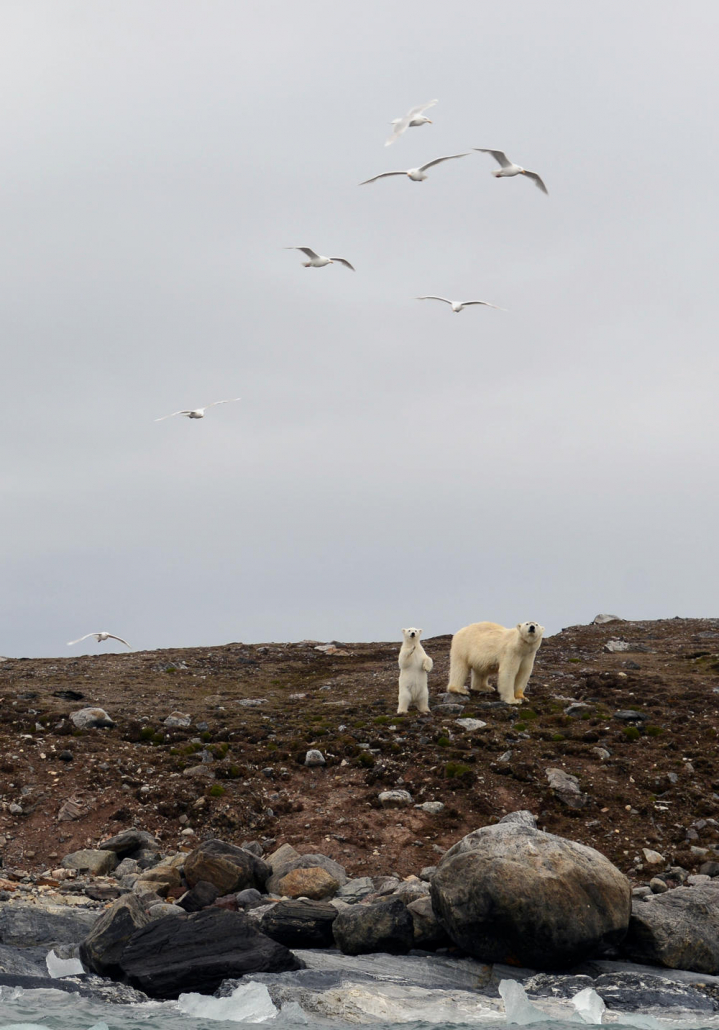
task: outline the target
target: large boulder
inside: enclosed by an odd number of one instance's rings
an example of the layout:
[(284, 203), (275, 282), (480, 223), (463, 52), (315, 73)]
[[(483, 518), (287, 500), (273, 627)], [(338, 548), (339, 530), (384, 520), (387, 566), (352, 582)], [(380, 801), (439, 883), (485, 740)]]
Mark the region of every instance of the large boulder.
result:
[(621, 872), (603, 855), (591, 848), (539, 830), (523, 822), (511, 821), (481, 828), (468, 835), (445, 853), (430, 884), (434, 910), (454, 942), (472, 956), (486, 962), (501, 962), (539, 969), (562, 969), (619, 944), (626, 934), (631, 908), (630, 885)]
[(119, 962), (125, 946), (135, 932), (150, 923), (151, 919), (137, 895), (127, 894), (120, 898), (109, 907), (97, 921), (80, 946), (80, 957), (85, 967), (103, 976), (117, 977), (119, 973)]
[(114, 851), (121, 859), (143, 849), (157, 849), (157, 840), (152, 834), (146, 831), (131, 828), (123, 831), (117, 835), (104, 841), (98, 846), (100, 850)]
[(277, 893), (292, 898), (305, 897), (314, 900), (320, 900), (333, 897), (339, 888), (339, 882), (324, 869), (320, 867), (312, 868), (297, 868), (284, 875), (277, 884)]
[(291, 900), (280, 902), (264, 915), (260, 922), (260, 930), (268, 936), (290, 948), (320, 948), (333, 947), (334, 943), (332, 925), (337, 916), (337, 909), (332, 905), (324, 902)]
[(634, 900), (628, 933), (623, 946), (625, 953), (637, 962), (704, 973), (719, 974), (719, 883), (711, 882), (697, 886), (677, 888), (652, 897), (650, 901)]
[(333, 924), (333, 933), (337, 946), (344, 954), (355, 955), (377, 952), (385, 952), (393, 954), (404, 954), (414, 946), (414, 924), (412, 916), (403, 902), (395, 897), (369, 904), (357, 904), (341, 909)]
[(89, 873), (93, 876), (103, 876), (109, 874), (115, 869), (119, 862), (117, 854), (109, 850), (83, 849), (66, 855), (62, 860), (61, 867)]
[(286, 861), (278, 861), (273, 855), (272, 866), (272, 874), (267, 881), (266, 890), (270, 893), (281, 893), (281, 881), (290, 873), (297, 869), (321, 868), (331, 876), (341, 888), (346, 882), (348, 878), (345, 869), (340, 864), (324, 855), (320, 854), (308, 854), (295, 857), (288, 857)]
[(434, 912), (430, 896), (424, 896), (407, 904), (407, 908), (413, 920), (414, 948), (432, 951), (451, 944), (449, 937)]
[(120, 960), (121, 969), (130, 983), (154, 998), (175, 998), (185, 992), (213, 993), (223, 980), (260, 972), (281, 972), (303, 968), (303, 963), (281, 944), (264, 935), (245, 914), (212, 907), (198, 912), (155, 921), (135, 933), (125, 947)]
[(271, 870), (267, 863), (252, 853), (236, 846), (215, 839), (204, 842), (186, 857), (184, 868), (184, 876), (189, 886), (193, 887), (201, 880), (207, 881), (217, 887), (219, 894), (223, 895), (253, 887), (261, 890), (270, 875)]

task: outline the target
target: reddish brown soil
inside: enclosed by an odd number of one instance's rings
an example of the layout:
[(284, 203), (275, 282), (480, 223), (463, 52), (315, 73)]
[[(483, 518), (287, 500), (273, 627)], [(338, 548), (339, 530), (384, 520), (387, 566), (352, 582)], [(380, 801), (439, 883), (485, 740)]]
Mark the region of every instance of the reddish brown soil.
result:
[[(719, 831), (710, 823), (692, 829), (692, 823), (719, 816), (719, 620), (676, 619), (571, 627), (542, 643), (524, 705), (513, 709), (497, 703), (496, 695), (472, 695), (460, 715), (485, 720), (487, 729), (467, 734), (437, 705), (446, 681), (450, 636), (424, 641), (436, 665), (430, 677), (433, 716), (396, 717), (398, 643), (339, 644), (349, 655), (324, 655), (313, 643), (222, 646), (50, 660), (10, 660), (0, 663), (0, 849), (5, 873), (57, 865), (57, 858), (134, 825), (158, 833), (167, 851), (214, 836), (233, 842), (270, 838), (334, 857), (353, 875), (416, 872), (465, 833), (519, 807), (532, 809), (544, 829), (595, 846), (631, 875), (640, 847), (648, 846), (692, 870), (704, 861), (690, 847), (719, 847)], [(546, 768), (559, 767), (576, 776), (588, 799), (582, 809), (570, 809), (547, 785)], [(397, 786), (410, 791), (416, 803), (437, 799), (447, 806), (438, 817), (415, 808), (387, 811), (378, 808), (378, 792)], [(75, 730), (67, 715), (90, 704), (104, 707), (117, 723), (113, 729)], [(200, 762), (201, 749), (211, 752), (212, 782), (171, 775)], [(177, 709), (208, 728), (165, 731), (161, 721)], [(619, 709), (634, 709), (648, 716), (636, 732), (613, 716)], [(327, 767), (309, 770), (301, 763), (311, 746), (327, 755)], [(603, 644), (619, 636), (637, 648), (629, 653), (605, 654)], [(58, 822), (59, 809), (69, 798), (78, 802), (79, 818)], [(577, 718), (563, 714), (573, 698), (590, 704)], [(82, 701), (63, 700), (56, 691), (81, 692)], [(604, 761), (593, 752), (598, 745), (612, 752)], [(20, 804), (23, 814), (10, 814), (10, 803)], [(182, 827), (195, 829), (195, 836), (181, 836)]]

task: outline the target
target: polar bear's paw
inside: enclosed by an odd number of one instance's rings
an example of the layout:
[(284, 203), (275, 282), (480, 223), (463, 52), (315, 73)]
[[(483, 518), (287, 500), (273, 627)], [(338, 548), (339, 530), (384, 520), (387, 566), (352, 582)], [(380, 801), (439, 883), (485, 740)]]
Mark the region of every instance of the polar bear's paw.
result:
[(455, 694), (467, 697), (471, 696), (470, 695), (470, 691), (465, 687), (457, 687), (447, 686), (447, 693)]

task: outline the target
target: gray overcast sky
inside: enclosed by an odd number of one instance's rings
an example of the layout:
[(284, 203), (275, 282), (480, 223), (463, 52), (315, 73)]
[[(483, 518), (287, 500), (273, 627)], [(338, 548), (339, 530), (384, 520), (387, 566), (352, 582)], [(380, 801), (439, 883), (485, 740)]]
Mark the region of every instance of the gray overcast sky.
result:
[[(0, 655), (68, 655), (67, 640), (100, 628), (125, 636), (135, 648), (290, 639), (393, 639), (404, 625), (421, 625), (428, 637), (484, 618), (508, 624), (538, 618), (551, 632), (609, 610), (629, 618), (717, 615), (717, 143), (719, 5), (712, 0), (670, 4), (564, 0), (364, 1), (5, 0), (0, 9), (0, 319), (2, 335), (2, 564)], [(478, 154), (438, 166), (422, 184), (396, 177), (358, 188), (360, 179), (474, 147), (498, 147), (545, 178), (549, 198), (523, 178), (494, 180), (490, 156)], [(391, 148), (383, 147), (391, 119), (436, 96), (432, 125), (410, 130)], [(471, 308), (456, 316), (444, 305), (413, 300), (422, 293), (485, 298), (508, 309)], [(357, 268), (304, 269), (292, 244), (347, 257)], [(241, 402), (213, 409), (204, 421), (152, 420), (172, 410), (239, 395)]]

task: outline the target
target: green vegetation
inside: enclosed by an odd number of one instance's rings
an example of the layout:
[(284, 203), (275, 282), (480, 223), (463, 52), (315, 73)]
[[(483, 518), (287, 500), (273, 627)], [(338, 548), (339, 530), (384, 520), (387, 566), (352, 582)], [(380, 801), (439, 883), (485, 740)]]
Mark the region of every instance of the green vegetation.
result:
[(201, 740), (205, 742), (209, 742), (212, 738), (212, 737), (211, 733), (207, 730), (203, 732), (200, 735)]
[(144, 726), (140, 731), (140, 739), (146, 741), (152, 739), (155, 733), (155, 729), (151, 726)]
[(551, 735), (550, 740), (557, 742), (565, 740), (565, 735), (557, 732)]
[(362, 751), (358, 757), (358, 764), (366, 768), (372, 768), (375, 764), (375, 760), (373, 756), (366, 751)]
[(472, 773), (471, 767), (459, 762), (450, 762), (445, 766), (444, 773), (446, 778), (460, 778)]
[(219, 784), (215, 784), (210, 788), (209, 795), (212, 797), (220, 797), (224, 795), (225, 791), (223, 787)]
[(527, 709), (522, 711), (522, 718), (523, 722), (531, 721), (535, 720), (539, 717), (537, 712), (531, 709)]
[(663, 728), (659, 726), (655, 725), (646, 725), (645, 731), (648, 736), (653, 736), (655, 737), (661, 735), (663, 732)]
[(632, 741), (637, 740), (641, 736), (640, 732), (638, 728), (633, 726), (628, 726), (623, 729), (624, 734), (627, 739)]
[(446, 747), (450, 746), (450, 739), (444, 736), (438, 738), (436, 742), (439, 747)]

